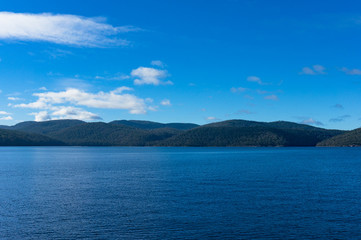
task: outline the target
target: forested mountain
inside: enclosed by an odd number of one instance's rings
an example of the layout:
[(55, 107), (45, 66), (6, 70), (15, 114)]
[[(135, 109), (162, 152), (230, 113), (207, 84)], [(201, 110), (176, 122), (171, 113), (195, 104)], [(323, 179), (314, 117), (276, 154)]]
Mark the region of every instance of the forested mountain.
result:
[(338, 147), (351, 146), (361, 146), (361, 128), (359, 128), (345, 133), (325, 140), (317, 144), (317, 146), (326, 146), (335, 147), (340, 146)]
[(17, 124), (13, 126), (0, 126), (9, 140), (3, 140), (0, 145), (4, 145), (15, 142), (15, 135), (19, 141), (23, 137), (24, 142), (29, 141), (33, 138), (37, 145), (57, 145), (61, 144), (81, 146), (315, 146), (319, 143), (325, 140), (344, 133), (344, 131), (334, 130), (329, 130), (296, 123), (281, 121), (266, 123), (268, 122), (260, 122), (240, 120), (231, 120), (208, 124), (201, 126), (189, 123), (160, 123), (147, 121), (127, 120), (114, 121), (109, 123), (97, 122), (89, 123), (77, 120), (54, 120), (56, 121), (34, 122), (25, 122)]
[(180, 130), (167, 128), (154, 129), (146, 130), (132, 127), (120, 124), (109, 124), (100, 122), (98, 123), (86, 123), (64, 129), (50, 135), (53, 138), (58, 139), (72, 145), (97, 146), (147, 146), (154, 145), (154, 142), (163, 140), (178, 134)]
[(37, 134), (31, 134), (12, 130), (0, 129), (0, 146), (62, 146), (66, 144), (63, 142), (49, 138), (49, 137)]
[[(86, 123), (85, 122), (78, 120), (54, 120), (52, 121), (46, 121), (42, 122), (28, 121), (19, 123), (11, 127), (7, 127), (7, 129), (14, 130), (31, 133), (44, 134), (44, 135), (51, 134), (58, 131), (74, 126), (82, 124)], [(1, 129), (4, 126), (0, 126)]]
[(175, 136), (161, 143), (162, 145), (169, 146), (314, 146), (319, 142), (323, 140), (334, 136), (343, 133), (343, 131), (322, 129), (306, 125), (287, 122), (274, 122), (268, 123), (238, 120), (229, 120), (227, 121), (209, 124), (193, 129)]

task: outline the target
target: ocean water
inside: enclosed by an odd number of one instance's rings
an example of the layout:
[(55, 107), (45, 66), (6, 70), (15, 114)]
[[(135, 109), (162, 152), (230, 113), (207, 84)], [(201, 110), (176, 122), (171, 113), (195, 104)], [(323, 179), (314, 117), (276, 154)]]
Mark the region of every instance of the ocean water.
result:
[(145, 148), (123, 147), (8, 147), (0, 149), (0, 239), (361, 239), (361, 148)]

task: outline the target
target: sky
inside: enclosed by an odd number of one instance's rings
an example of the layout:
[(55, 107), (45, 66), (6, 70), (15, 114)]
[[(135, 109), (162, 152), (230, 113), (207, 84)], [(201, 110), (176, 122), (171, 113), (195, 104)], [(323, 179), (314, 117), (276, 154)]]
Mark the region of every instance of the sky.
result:
[(145, 120), (161, 122), (188, 122), (203, 124), (231, 119), (240, 119), (269, 122), (281, 120), (307, 124), (330, 129), (353, 129), (361, 126), (361, 47), (361, 1), (257, 0), (178, 0), (122, 0), (32, 1), (18, 0), (0, 1), (0, 125), (12, 125), (24, 121), (42, 121), (60, 119), (74, 119), (109, 122), (113, 120), (127, 119)]

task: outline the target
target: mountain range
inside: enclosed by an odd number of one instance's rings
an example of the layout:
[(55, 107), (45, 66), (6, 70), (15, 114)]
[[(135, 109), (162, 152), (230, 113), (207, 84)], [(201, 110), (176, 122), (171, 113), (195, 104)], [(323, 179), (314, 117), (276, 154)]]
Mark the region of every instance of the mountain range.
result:
[(0, 126), (0, 146), (195, 146), (199, 147), (206, 146), (262, 146), (266, 147), (287, 146), (361, 146), (361, 128), (351, 131), (333, 130), (325, 129), (297, 123), (283, 121), (269, 122), (261, 122), (241, 120), (230, 120), (202, 125), (187, 123), (161, 123), (148, 121), (130, 120), (120, 120), (107, 123), (101, 122), (86, 122), (78, 120), (53, 120), (41, 122), (28, 121), (19, 123), (13, 126)]

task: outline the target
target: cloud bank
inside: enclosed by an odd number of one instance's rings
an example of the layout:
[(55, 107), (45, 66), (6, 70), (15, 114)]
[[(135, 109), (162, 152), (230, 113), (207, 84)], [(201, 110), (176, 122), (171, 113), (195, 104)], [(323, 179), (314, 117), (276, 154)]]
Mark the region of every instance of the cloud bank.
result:
[(124, 26), (116, 27), (106, 23), (104, 18), (87, 18), (82, 16), (46, 13), (37, 14), (25, 13), (0, 12), (0, 39), (7, 40), (30, 41), (39, 41), (50, 42), (58, 44), (86, 47), (104, 47), (124, 45), (128, 45), (129, 44), (128, 40), (116, 38), (119, 34), (133, 31), (137, 31), (140, 29), (130, 26)]
[(28, 103), (17, 104), (13, 107), (22, 108), (26, 108), (44, 110), (39, 112), (30, 114), (35, 116), (35, 121), (41, 121), (53, 119), (69, 119), (92, 120), (102, 119), (98, 115), (74, 106), (80, 106), (92, 108), (107, 109), (116, 109), (127, 110), (132, 114), (145, 114), (149, 108), (146, 104), (147, 101), (132, 94), (124, 93), (124, 91), (130, 91), (133, 89), (126, 87), (121, 87), (109, 92), (105, 92), (91, 93), (74, 88), (70, 88), (64, 91), (56, 92), (50, 92), (34, 93), (33, 96), (38, 97), (37, 101)]

